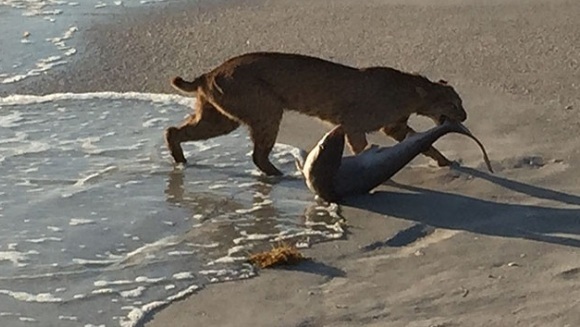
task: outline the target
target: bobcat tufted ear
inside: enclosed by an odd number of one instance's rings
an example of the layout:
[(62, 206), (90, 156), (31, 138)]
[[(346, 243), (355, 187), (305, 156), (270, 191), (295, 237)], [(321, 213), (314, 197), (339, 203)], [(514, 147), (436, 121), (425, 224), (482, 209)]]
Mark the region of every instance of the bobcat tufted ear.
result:
[(422, 88), (418, 86), (415, 89), (417, 93), (421, 98), (425, 98), (427, 96), (427, 92)]
[(448, 85), (448, 82), (445, 80), (441, 79), (437, 82), (444, 85)]

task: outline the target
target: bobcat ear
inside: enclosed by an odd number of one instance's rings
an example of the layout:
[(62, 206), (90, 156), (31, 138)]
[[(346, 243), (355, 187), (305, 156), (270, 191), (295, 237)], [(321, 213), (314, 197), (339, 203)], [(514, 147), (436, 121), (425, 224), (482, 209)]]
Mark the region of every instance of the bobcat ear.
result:
[(448, 85), (448, 82), (445, 80), (441, 79), (437, 82), (444, 85)]
[(425, 98), (427, 96), (427, 92), (422, 88), (417, 86), (415, 89), (417, 93), (421, 98)]

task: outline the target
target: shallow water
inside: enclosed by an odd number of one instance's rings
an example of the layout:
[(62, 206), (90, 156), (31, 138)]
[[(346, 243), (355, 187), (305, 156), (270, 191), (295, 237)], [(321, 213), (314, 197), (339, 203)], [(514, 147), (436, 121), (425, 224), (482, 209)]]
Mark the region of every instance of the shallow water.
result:
[(283, 239), (304, 244), (341, 237), (340, 218), (333, 207), (318, 207), (294, 168), (295, 148), (277, 143), (272, 160), (287, 176), (278, 179), (262, 177), (250, 161), (251, 144), (243, 127), (229, 135), (202, 142), (185, 143), (184, 149), (192, 164), (184, 169), (175, 168), (162, 142), (163, 129), (182, 120), (188, 112), (192, 99), (170, 95), (99, 93), (89, 94), (48, 95), (43, 97), (13, 96), (0, 99), (0, 326), (15, 326), (32, 324), (67, 326), (91, 325), (134, 326), (147, 311), (194, 291), (207, 283), (252, 276), (256, 272), (244, 262), (249, 251), (261, 249), (270, 242)]
[(73, 60), (78, 53), (75, 40), (77, 34), (96, 20), (124, 13), (133, 7), (169, 2), (176, 2), (181, 0), (116, 0), (112, 1), (92, 0), (79, 0), (75, 1), (61, 0), (0, 0), (0, 85), (13, 84), (42, 74), (56, 67), (64, 67)]

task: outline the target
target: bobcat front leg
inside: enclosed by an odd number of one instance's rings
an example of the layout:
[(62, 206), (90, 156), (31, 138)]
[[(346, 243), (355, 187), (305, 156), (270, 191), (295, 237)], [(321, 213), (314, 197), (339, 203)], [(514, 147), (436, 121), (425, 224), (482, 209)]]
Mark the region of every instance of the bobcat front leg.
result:
[(240, 123), (229, 118), (222, 114), (212, 105), (208, 102), (198, 100), (198, 104), (196, 112), (182, 123), (179, 127), (172, 126), (165, 130), (165, 142), (170, 152), (176, 163), (181, 163), (185, 164), (187, 161), (182, 151), (181, 143), (191, 141), (203, 140), (227, 134), (239, 127)]

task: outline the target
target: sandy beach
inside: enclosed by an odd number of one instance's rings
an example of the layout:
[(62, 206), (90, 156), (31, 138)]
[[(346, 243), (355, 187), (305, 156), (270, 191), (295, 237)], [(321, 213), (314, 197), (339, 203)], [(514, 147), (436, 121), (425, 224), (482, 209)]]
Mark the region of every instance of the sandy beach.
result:
[[(175, 93), (167, 83), (174, 74), (191, 78), (242, 52), (271, 50), (304, 53), (355, 66), (389, 66), (426, 75), (432, 80), (445, 79), (461, 94), (469, 116), (465, 124), (481, 139), (488, 151), (496, 174), (486, 173), (477, 145), (467, 138), (450, 134), (435, 144), (445, 155), (462, 163), (460, 168), (438, 168), (421, 156), (373, 194), (352, 199), (340, 208), (349, 228), (345, 239), (315, 245), (303, 253), (313, 260), (288, 269), (262, 270), (257, 278), (212, 285), (154, 314), (145, 326), (576, 326), (580, 325), (580, 164), (580, 56), (580, 3), (576, 1), (521, 0), (489, 1), (465, 0), (426, 1), (375, 0), (245, 1), (179, 4), (133, 10), (107, 21), (100, 21), (80, 35), (80, 58), (66, 69), (51, 71), (41, 78), (1, 87), (0, 94), (43, 94), (59, 92), (124, 91)], [(309, 149), (329, 127), (313, 119), (289, 113), (285, 117), (278, 141)], [(388, 144), (392, 141), (378, 134), (370, 138), (374, 143)], [(416, 126), (429, 126), (425, 120), (416, 120)]]

